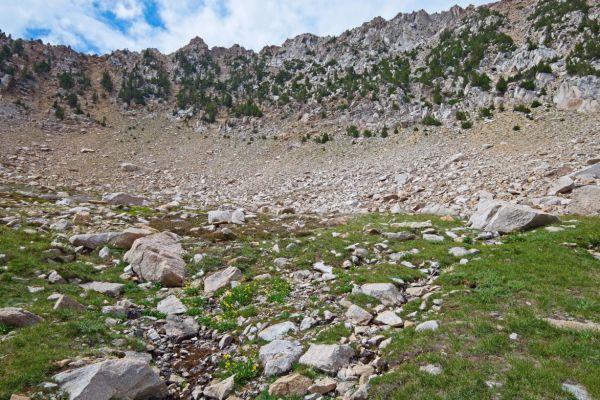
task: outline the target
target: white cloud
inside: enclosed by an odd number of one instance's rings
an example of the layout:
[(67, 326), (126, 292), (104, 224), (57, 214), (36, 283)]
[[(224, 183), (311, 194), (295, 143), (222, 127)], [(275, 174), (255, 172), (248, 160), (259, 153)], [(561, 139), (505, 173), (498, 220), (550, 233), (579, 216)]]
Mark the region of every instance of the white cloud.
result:
[[(94, 2), (83, 0), (21, 0), (0, 5), (0, 28), (16, 37), (25, 37), (29, 29), (44, 29), (50, 32), (41, 39), (54, 44), (66, 44), (79, 49), (86, 48), (91, 44), (102, 53), (124, 48), (138, 50), (149, 47), (155, 47), (165, 52), (172, 52), (184, 45), (194, 36), (202, 37), (210, 46), (230, 46), (236, 43), (259, 51), (265, 45), (280, 44), (286, 39), (305, 32), (321, 35), (334, 35), (359, 25), (377, 16), (390, 19), (400, 12), (410, 12), (424, 7), (431, 12), (446, 10), (456, 2), (466, 7), (468, 1), (432, 0), (425, 5), (419, 0), (191, 0), (156, 0), (159, 14), (164, 26), (154, 27), (144, 19), (144, 0), (98, 0)], [(125, 26), (120, 29), (100, 16), (101, 12), (111, 11)], [(475, 0), (471, 3), (480, 4), (490, 2), (485, 0)]]

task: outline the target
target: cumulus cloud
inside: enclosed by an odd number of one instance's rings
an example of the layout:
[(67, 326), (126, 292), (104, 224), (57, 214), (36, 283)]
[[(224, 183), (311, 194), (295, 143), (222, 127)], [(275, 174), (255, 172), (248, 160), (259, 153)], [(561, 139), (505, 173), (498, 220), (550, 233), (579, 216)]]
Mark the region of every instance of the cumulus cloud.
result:
[(202, 37), (210, 46), (230, 46), (234, 44), (257, 50), (267, 45), (280, 44), (286, 39), (305, 32), (321, 35), (335, 35), (379, 16), (390, 19), (400, 12), (408, 12), (424, 8), (430, 12), (442, 11), (457, 3), (463, 6), (473, 3), (477, 5), (489, 2), (485, 0), (461, 1), (451, 0), (431, 0), (426, 3), (416, 0), (177, 0), (51, 0), (21, 0), (17, 2), (4, 2), (0, 7), (0, 29), (16, 37), (31, 38), (40, 38), (46, 42), (69, 45), (76, 49), (89, 52), (103, 53), (118, 49), (127, 48), (133, 50), (154, 47), (164, 52), (172, 52), (184, 45), (194, 36)]

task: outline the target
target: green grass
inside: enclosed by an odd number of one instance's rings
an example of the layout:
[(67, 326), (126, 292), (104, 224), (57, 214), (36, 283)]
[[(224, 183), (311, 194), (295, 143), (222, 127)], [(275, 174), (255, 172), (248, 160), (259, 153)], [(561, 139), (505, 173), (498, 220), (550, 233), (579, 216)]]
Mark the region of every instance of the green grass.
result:
[[(554, 233), (540, 230), (501, 237), (504, 244), (487, 246), (473, 240), (475, 232), (467, 230), (462, 233), (468, 238), (462, 244), (453, 241), (429, 242), (421, 239), (419, 230), (414, 230), (417, 239), (405, 242), (385, 238), (380, 232), (411, 231), (391, 226), (394, 222), (431, 220), (438, 233), (465, 225), (460, 221), (445, 221), (428, 215), (404, 216), (380, 214), (354, 216), (335, 226), (324, 227), (309, 220), (303, 230), (289, 231), (282, 223), (260, 216), (242, 227), (235, 227), (237, 239), (229, 242), (215, 242), (200, 250), (208, 255), (197, 265), (188, 264), (192, 270), (213, 271), (229, 264), (244, 270), (245, 282), (234, 289), (220, 291), (215, 297), (223, 313), (217, 316), (209, 312), (209, 301), (203, 297), (202, 290), (191, 286), (184, 288), (182, 300), (201, 324), (221, 332), (240, 333), (235, 319), (239, 316), (270, 322), (294, 319), (310, 310), (297, 310), (293, 303), (293, 285), (287, 277), (292, 270), (311, 269), (314, 262), (320, 260), (334, 268), (337, 280), (330, 283), (330, 292), (370, 311), (380, 303), (373, 297), (351, 293), (354, 285), (402, 280), (411, 282), (426, 278), (420, 271), (382, 260), (372, 264), (362, 263), (343, 270), (342, 265), (352, 251), (345, 248), (355, 244), (368, 250), (370, 258), (375, 258), (375, 244), (385, 243), (389, 252), (420, 251), (402, 258), (418, 266), (432, 260), (439, 263), (444, 272), (436, 282), (443, 288), (432, 297), (444, 299), (441, 311), (422, 318), (440, 320), (439, 331), (417, 334), (411, 328), (386, 332), (393, 339), (383, 355), (391, 367), (389, 373), (374, 380), (370, 399), (527, 399), (568, 398), (561, 388), (561, 382), (569, 381), (583, 384), (594, 398), (600, 397), (600, 384), (596, 378), (600, 365), (600, 333), (558, 331), (542, 320), (547, 316), (566, 316), (600, 322), (600, 263), (586, 251), (600, 247), (600, 218), (581, 218), (576, 228)], [(145, 315), (165, 317), (155, 310), (157, 285), (147, 291), (119, 278), (123, 265), (113, 266), (102, 272), (94, 271), (92, 265), (102, 263), (96, 254), (78, 256), (78, 261), (66, 263), (49, 262), (47, 252), (53, 237), (0, 227), (0, 253), (8, 254), (7, 271), (0, 270), (0, 307), (21, 306), (43, 317), (45, 322), (28, 328), (13, 330), (0, 345), (0, 400), (8, 399), (11, 393), (33, 390), (55, 372), (54, 361), (74, 356), (89, 354), (120, 336), (119, 328), (107, 328), (99, 311), (104, 303), (113, 304), (116, 300), (94, 293), (81, 297), (82, 291), (75, 285), (50, 285), (36, 276), (54, 269), (69, 278), (90, 279), (126, 283), (124, 297), (146, 306)], [(259, 372), (254, 360), (237, 358), (218, 370), (219, 377), (239, 373), (238, 385), (256, 378)], [(88, 307), (88, 311), (76, 313), (52, 310), (52, 302), (44, 299), (54, 291), (68, 294)], [(314, 342), (334, 344), (353, 332), (341, 323), (314, 328)], [(458, 265), (458, 259), (448, 254), (448, 249), (455, 246), (477, 249), (481, 252), (465, 265)], [(432, 376), (419, 371), (419, 367), (430, 362), (444, 368), (440, 376)], [(284, 256), (291, 261), (277, 273), (274, 269), (273, 259)], [(403, 306), (402, 316), (418, 310), (421, 302), (415, 301)], [(310, 309), (325, 309), (318, 296), (310, 296)], [(269, 272), (274, 278), (252, 282), (253, 276)], [(46, 289), (42, 293), (30, 294), (26, 286), (40, 286)], [(295, 371), (310, 376), (315, 372), (297, 365)], [(500, 382), (502, 386), (490, 390), (485, 381)], [(257, 350), (258, 341), (249, 344), (250, 353)], [(520, 335), (517, 341), (508, 339), (512, 331)], [(130, 340), (127, 347), (137, 349), (138, 342)], [(0, 326), (0, 335), (8, 333), (9, 328)], [(272, 251), (275, 243), (281, 251)]]
[[(444, 274), (437, 282), (443, 286), (443, 292), (459, 291), (445, 297), (442, 311), (436, 318), (441, 321), (440, 330), (418, 335), (411, 328), (394, 335), (392, 344), (386, 350), (385, 358), (393, 367), (391, 372), (374, 380), (373, 399), (487, 399), (491, 398), (514, 399), (570, 399), (561, 388), (561, 382), (571, 381), (584, 385), (593, 398), (600, 397), (600, 381), (596, 378), (600, 365), (600, 333), (576, 332), (555, 329), (541, 319), (555, 315), (600, 321), (600, 297), (597, 289), (600, 283), (600, 262), (587, 253), (587, 248), (598, 245), (600, 234), (600, 219), (582, 218), (575, 228), (552, 234), (542, 229), (533, 232), (508, 236), (502, 245), (489, 247), (482, 255), (481, 260), (473, 260), (468, 265), (455, 266), (453, 271)], [(430, 363), (439, 364), (444, 370), (440, 376), (432, 376), (419, 371), (419, 367)], [(499, 382), (502, 386), (490, 390), (485, 381)], [(508, 336), (513, 332), (518, 334), (518, 341), (510, 340)], [(572, 248), (562, 243), (577, 243), (578, 247)], [(407, 306), (405, 312), (414, 311)]]
[(328, 344), (334, 344), (338, 343), (342, 337), (347, 337), (351, 335), (351, 330), (347, 328), (344, 324), (341, 323), (336, 325), (319, 332), (315, 339), (315, 343)]
[[(15, 230), (0, 226), (0, 253), (7, 254), (7, 270), (0, 270), (0, 307), (22, 307), (44, 318), (43, 322), (30, 327), (12, 330), (10, 337), (0, 343), (0, 400), (9, 399), (11, 394), (28, 389), (47, 379), (55, 370), (53, 362), (77, 355), (92, 353), (94, 349), (108, 345), (112, 339), (122, 337), (129, 340), (130, 348), (140, 346), (129, 337), (121, 336), (118, 331), (109, 329), (103, 322), (107, 315), (100, 314), (99, 310), (104, 303), (114, 304), (116, 300), (90, 291), (84, 298), (80, 296), (81, 290), (78, 286), (70, 284), (50, 285), (44, 280), (37, 278), (38, 274), (56, 270), (65, 278), (79, 278), (86, 281), (91, 279), (122, 282), (118, 277), (120, 271), (117, 266), (101, 273), (95, 271), (85, 261), (97, 261), (94, 256), (84, 258), (80, 261), (68, 263), (51, 263), (49, 259), (51, 255), (45, 251), (50, 247), (51, 237), (47, 235), (29, 234), (22, 230)], [(53, 292), (67, 294), (86, 306), (92, 307), (91, 311), (77, 312), (52, 309), (54, 302), (45, 299)], [(132, 284), (128, 284), (125, 289), (126, 296), (141, 301), (149, 294), (142, 291)], [(29, 293), (27, 286), (44, 287), (44, 291), (35, 294)], [(7, 327), (0, 327), (0, 334), (8, 333)]]

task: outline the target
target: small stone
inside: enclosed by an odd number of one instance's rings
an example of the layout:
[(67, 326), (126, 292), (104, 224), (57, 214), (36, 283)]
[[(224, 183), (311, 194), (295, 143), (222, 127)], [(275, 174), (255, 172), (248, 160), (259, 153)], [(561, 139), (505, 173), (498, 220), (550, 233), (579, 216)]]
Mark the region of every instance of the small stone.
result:
[(574, 384), (564, 383), (562, 385), (562, 389), (567, 392), (571, 394), (573, 396), (578, 400), (592, 400), (592, 399), (585, 388), (583, 386)]
[(402, 327), (404, 324), (403, 320), (397, 314), (392, 311), (388, 310), (378, 314), (375, 319), (375, 323), (386, 325), (393, 327)]
[(91, 282), (89, 283), (81, 284), (80, 287), (86, 290), (91, 290), (112, 297), (116, 297), (120, 296), (124, 286), (124, 284), (105, 282)]
[(326, 377), (315, 381), (313, 385), (311, 385), (308, 389), (310, 393), (315, 393), (323, 395), (331, 392), (335, 390), (337, 386), (337, 382), (334, 378)]
[(419, 324), (415, 327), (415, 332), (435, 331), (437, 330), (439, 326), (438, 322), (434, 320), (429, 320), (431, 321), (426, 321)]
[(223, 400), (233, 391), (234, 387), (234, 379), (235, 375), (233, 375), (220, 382), (213, 383), (205, 388), (203, 392), (204, 396), (212, 399)]
[(362, 308), (353, 304), (348, 308), (348, 309), (345, 315), (349, 319), (353, 322), (359, 325), (368, 325), (371, 320), (372, 320), (373, 316), (368, 312)]
[(54, 310), (65, 309), (77, 311), (84, 311), (86, 310), (85, 306), (84, 306), (70, 297), (66, 295), (61, 295), (57, 300), (53, 308)]
[(287, 321), (281, 323), (275, 324), (268, 327), (259, 332), (258, 337), (262, 339), (267, 341), (271, 341), (284, 338), (290, 331), (297, 331), (297, 326), (293, 322)]
[(431, 234), (423, 234), (422, 236), (424, 240), (434, 242), (440, 242), (444, 241), (444, 237), (439, 235)]
[(438, 366), (431, 364), (427, 364), (429, 365), (422, 366), (420, 367), (420, 371), (433, 375), (440, 375), (442, 372), (442, 368)]
[(187, 308), (175, 295), (170, 295), (158, 303), (157, 308), (158, 311), (165, 314), (182, 314), (187, 312)]

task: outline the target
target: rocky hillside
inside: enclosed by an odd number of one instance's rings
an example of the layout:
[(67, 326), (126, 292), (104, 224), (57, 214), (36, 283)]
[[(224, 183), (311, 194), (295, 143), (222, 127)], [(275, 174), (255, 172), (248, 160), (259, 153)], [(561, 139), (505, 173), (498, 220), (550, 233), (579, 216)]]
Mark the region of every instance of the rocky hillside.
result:
[[(64, 47), (0, 36), (0, 85), (4, 100), (15, 101), (24, 111), (55, 122), (73, 120), (106, 124), (114, 113), (158, 111), (189, 122), (198, 132), (218, 132), (225, 135), (251, 130), (270, 137), (277, 134), (269, 122), (280, 119), (310, 121), (326, 120), (348, 129), (348, 135), (386, 135), (395, 130), (416, 124), (434, 125), (443, 124), (469, 129), (475, 119), (491, 117), (495, 109), (519, 107), (524, 110), (544, 104), (553, 104), (560, 109), (573, 109), (583, 112), (598, 112), (600, 108), (600, 49), (598, 45), (600, 7), (597, 1), (520, 0), (499, 2), (487, 7), (453, 8), (446, 12), (430, 15), (423, 11), (399, 15), (388, 21), (378, 18), (335, 37), (322, 37), (306, 34), (288, 40), (280, 46), (268, 46), (258, 53), (239, 47), (211, 49), (198, 37), (173, 54), (164, 55), (153, 49), (136, 52), (122, 50), (101, 56), (88, 56)], [(324, 131), (316, 140), (327, 141), (330, 132)]]

